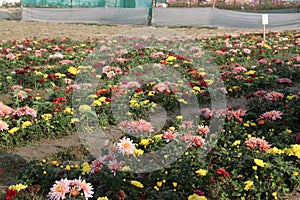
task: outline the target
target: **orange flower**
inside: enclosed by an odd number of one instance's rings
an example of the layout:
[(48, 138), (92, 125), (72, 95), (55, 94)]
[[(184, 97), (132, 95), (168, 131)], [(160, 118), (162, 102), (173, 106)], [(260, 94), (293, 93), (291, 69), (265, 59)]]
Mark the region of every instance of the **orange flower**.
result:
[(166, 60), (162, 60), (161, 59), (160, 64), (166, 65), (167, 63), (167, 61)]
[(98, 96), (103, 93), (107, 93), (110, 92), (106, 89), (99, 89), (96, 93), (97, 97)]
[(258, 124), (261, 125), (265, 124), (265, 121), (264, 120), (260, 120), (259, 119)]

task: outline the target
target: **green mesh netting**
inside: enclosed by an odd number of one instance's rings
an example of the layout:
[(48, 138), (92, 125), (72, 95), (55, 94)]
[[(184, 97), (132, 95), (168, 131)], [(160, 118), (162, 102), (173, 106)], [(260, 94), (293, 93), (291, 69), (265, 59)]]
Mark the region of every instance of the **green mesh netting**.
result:
[(152, 7), (152, 0), (23, 0), (22, 2), (22, 6), (27, 7), (103, 7), (108, 6), (106, 7), (127, 8), (148, 8)]

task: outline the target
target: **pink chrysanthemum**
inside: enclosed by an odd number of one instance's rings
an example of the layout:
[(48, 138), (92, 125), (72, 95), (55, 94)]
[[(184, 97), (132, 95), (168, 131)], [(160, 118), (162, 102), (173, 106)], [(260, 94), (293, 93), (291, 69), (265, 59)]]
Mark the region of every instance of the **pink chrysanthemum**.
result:
[(56, 200), (65, 199), (66, 197), (66, 193), (68, 193), (70, 188), (69, 187), (69, 180), (67, 179), (61, 179), (60, 181), (56, 181), (55, 183), (50, 190), (49, 195), (48, 193), (48, 198), (51, 200)]
[(0, 116), (4, 117), (5, 116), (10, 114), (14, 112), (14, 111), (11, 107), (4, 105), (1, 101), (0, 103)]
[(33, 117), (34, 118), (36, 118), (37, 114), (37, 112), (33, 109), (27, 106), (26, 107), (18, 108), (14, 113), (14, 115), (17, 115), (19, 117), (26, 115), (29, 115)]
[(200, 125), (199, 124), (198, 129), (197, 131), (199, 135), (203, 135), (206, 136), (209, 131), (209, 127), (205, 125)]
[(125, 162), (123, 161), (119, 162), (116, 160), (111, 160), (110, 162), (109, 160), (108, 167), (114, 174), (115, 176), (116, 174), (116, 172), (121, 170), (125, 165)]
[(287, 78), (280, 78), (276, 80), (277, 83), (284, 84), (289, 84), (289, 85), (293, 84), (293, 81), (291, 79)]
[(267, 100), (274, 101), (282, 99), (284, 96), (284, 94), (279, 92), (273, 91), (274, 92), (270, 92), (266, 94), (264, 98)]
[(119, 143), (117, 143), (117, 146), (119, 150), (119, 152), (126, 156), (134, 154), (134, 152), (136, 149), (135, 145), (132, 140), (129, 139), (131, 138), (127, 138), (125, 136), (122, 140), (121, 138)]
[(232, 71), (233, 71), (234, 74), (237, 74), (246, 72), (248, 70), (246, 68), (239, 66), (235, 67), (234, 67)]
[(265, 119), (270, 121), (274, 121), (278, 119), (279, 119), (283, 118), (281, 116), (283, 113), (284, 112), (274, 110), (267, 112), (263, 113), (259, 119), (257, 120), (261, 120)]
[(243, 109), (237, 109), (239, 110), (232, 111), (228, 111), (227, 115), (227, 119), (230, 120), (232, 118), (234, 118), (240, 121), (241, 123), (243, 119), (241, 117), (245, 115), (246, 113), (247, 112)]
[(119, 124), (119, 126), (121, 129), (129, 134), (144, 133), (150, 133), (154, 131), (154, 129), (150, 122), (148, 122), (142, 119), (141, 119), (137, 121), (124, 121)]
[(270, 146), (267, 141), (264, 140), (260, 138), (254, 137), (252, 137), (250, 138), (246, 141), (245, 141), (244, 145), (249, 148), (252, 149), (257, 148), (255, 147), (259, 147), (258, 149), (261, 151), (269, 150)]
[(11, 86), (11, 89), (14, 90), (19, 90), (23, 89), (23, 86), (17, 85)]
[(70, 183), (74, 183), (76, 188), (76, 185), (84, 194), (85, 199), (87, 200), (88, 198), (92, 198), (94, 193), (93, 188), (91, 184), (86, 182), (85, 180), (81, 180), (81, 179), (82, 178), (76, 179), (70, 182)]
[(175, 140), (178, 135), (178, 132), (176, 130), (172, 130), (168, 129), (166, 132), (165, 130), (162, 136), (163, 139), (166, 139), (166, 142), (168, 142), (172, 140)]
[(1, 120), (0, 121), (0, 131), (8, 130), (9, 125), (5, 122)]

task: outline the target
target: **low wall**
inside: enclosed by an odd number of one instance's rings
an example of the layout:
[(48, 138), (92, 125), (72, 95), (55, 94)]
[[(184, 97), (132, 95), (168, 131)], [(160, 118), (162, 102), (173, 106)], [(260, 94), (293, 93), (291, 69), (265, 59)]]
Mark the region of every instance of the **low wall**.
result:
[[(233, 29), (255, 29), (257, 30), (262, 28), (262, 15), (259, 13), (251, 13), (225, 10), (214, 8), (153, 8), (152, 13), (152, 25), (157, 26), (190, 26), (215, 27)], [(22, 21), (48, 21), (52, 22), (87, 23), (107, 24), (140, 25), (148, 25), (148, 18), (149, 8), (105, 8), (101, 7), (95, 8), (26, 8), (22, 7)], [(270, 30), (295, 30), (300, 29), (300, 13), (269, 13), (269, 23), (266, 27)]]
[(148, 8), (104, 8), (100, 7), (96, 8), (26, 8), (22, 7), (22, 21), (40, 21), (55, 22), (78, 23), (85, 23), (108, 24), (113, 24), (148, 25)]
[[(262, 29), (262, 14), (258, 13), (253, 13), (225, 10), (214, 8), (154, 8), (153, 10), (152, 25), (159, 26), (203, 26), (224, 28), (235, 29)], [(300, 13), (270, 13), (268, 19), (269, 17), (269, 23), (267, 26), (268, 29), (281, 30), (300, 29)]]

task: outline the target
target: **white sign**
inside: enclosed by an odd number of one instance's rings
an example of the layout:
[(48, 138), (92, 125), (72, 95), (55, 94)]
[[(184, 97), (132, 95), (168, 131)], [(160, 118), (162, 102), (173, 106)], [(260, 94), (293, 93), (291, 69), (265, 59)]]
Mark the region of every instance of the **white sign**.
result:
[(262, 14), (262, 23), (263, 25), (267, 25), (268, 23), (268, 14)]

